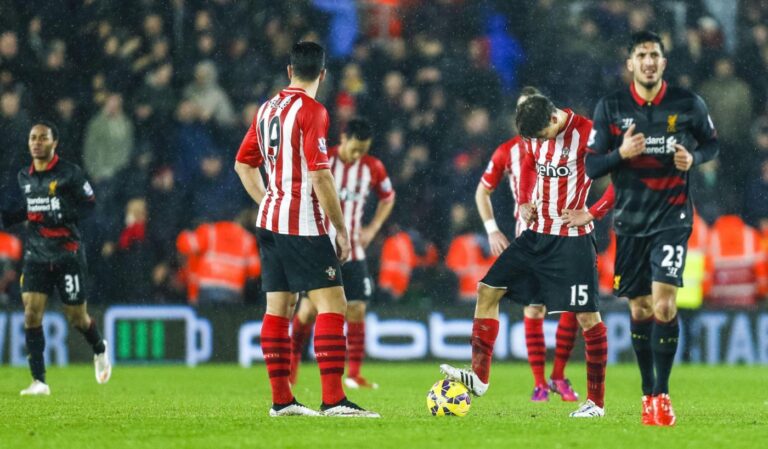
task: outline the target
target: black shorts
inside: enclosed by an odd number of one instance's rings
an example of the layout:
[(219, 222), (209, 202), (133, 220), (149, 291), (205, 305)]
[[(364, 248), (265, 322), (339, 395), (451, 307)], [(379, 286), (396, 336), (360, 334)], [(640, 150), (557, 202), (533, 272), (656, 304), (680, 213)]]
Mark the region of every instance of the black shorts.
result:
[(362, 300), (367, 301), (371, 298), (373, 291), (373, 283), (368, 271), (367, 261), (363, 260), (354, 260), (343, 264), (341, 270), (342, 270), (345, 295), (347, 300)]
[(51, 263), (33, 262), (24, 262), (20, 281), (22, 293), (43, 293), (50, 297), (57, 288), (62, 302), (67, 305), (79, 305), (85, 303), (86, 285), (88, 271), (84, 254), (80, 254)]
[(677, 228), (662, 231), (648, 236), (637, 236), (617, 235), (616, 246), (616, 257), (614, 271), (614, 290), (616, 295), (620, 297), (627, 297), (631, 299), (652, 294), (652, 282), (661, 282), (679, 287), (683, 286), (683, 274), (687, 252), (687, 243), (691, 233), (691, 228)]
[(539, 285), (536, 279), (527, 276), (514, 280), (508, 287), (505, 297), (510, 299), (514, 302), (524, 307), (531, 306), (541, 306), (545, 304), (541, 299), (539, 292)]
[(480, 282), (490, 287), (508, 289), (508, 296), (518, 299), (523, 293), (541, 301), (529, 301), (542, 304), (547, 307), (549, 313), (566, 312), (598, 312), (598, 297), (595, 242), (591, 235), (572, 237), (555, 236), (537, 233), (527, 230), (511, 243), (509, 247), (503, 252)]
[(342, 286), (342, 273), (339, 262), (332, 244), (328, 236), (299, 236), (279, 234), (258, 227), (257, 233), (262, 269), (262, 291), (267, 292), (301, 292), (336, 286)]

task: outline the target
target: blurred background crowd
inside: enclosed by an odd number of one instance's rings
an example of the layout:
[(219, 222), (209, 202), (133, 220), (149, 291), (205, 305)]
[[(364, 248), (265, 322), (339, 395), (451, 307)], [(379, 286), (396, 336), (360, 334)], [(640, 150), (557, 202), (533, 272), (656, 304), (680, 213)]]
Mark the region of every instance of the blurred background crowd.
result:
[[(19, 198), (15, 172), (29, 164), (26, 139), (33, 119), (51, 119), (60, 129), (59, 155), (83, 166), (98, 196), (98, 208), (83, 224), (92, 278), (90, 303), (195, 301), (206, 247), (215, 247), (215, 227), (201, 225), (232, 221), (248, 231), (254, 226), (254, 207), (232, 170), (235, 152), (259, 105), (288, 83), (285, 69), (292, 44), (300, 40), (320, 41), (328, 51), (328, 76), (317, 97), (331, 113), (330, 141), (335, 144), (350, 117), (367, 116), (376, 131), (371, 152), (385, 163), (398, 196), (394, 213), (370, 250), (371, 266), (381, 285), (379, 300), (428, 296), (439, 303), (461, 297), (462, 272), (455, 264), (488, 263), (487, 245), (473, 201), (476, 185), (495, 147), (514, 135), (513, 119), (516, 96), (522, 86), (535, 85), (561, 106), (589, 116), (598, 98), (627, 84), (625, 45), (630, 32), (651, 28), (663, 36), (669, 60), (666, 78), (671, 84), (692, 88), (706, 100), (721, 140), (720, 159), (693, 169), (693, 198), (704, 226), (713, 234), (738, 231), (743, 242), (757, 240), (751, 272), (754, 296), (743, 305), (754, 306), (766, 291), (764, 281), (768, 219), (768, 0), (591, 0), (247, 0), (0, 0), (0, 207), (9, 208)], [(259, 300), (257, 249), (241, 250), (243, 273), (230, 280), (245, 301)], [(514, 232), (511, 195), (505, 186), (493, 196), (498, 223), (509, 236)], [(456, 249), (457, 236), (477, 234), (478, 261)], [(380, 272), (380, 267), (399, 256), (414, 270), (404, 277)], [(610, 246), (610, 216), (597, 229), (600, 250)], [(722, 217), (742, 219), (737, 225), (717, 226)], [(592, 190), (596, 199), (608, 180), (600, 180)], [(6, 273), (12, 272), (13, 256), (7, 255)], [(705, 237), (700, 248), (708, 254), (710, 238)], [(23, 228), (9, 230), (23, 238)]]

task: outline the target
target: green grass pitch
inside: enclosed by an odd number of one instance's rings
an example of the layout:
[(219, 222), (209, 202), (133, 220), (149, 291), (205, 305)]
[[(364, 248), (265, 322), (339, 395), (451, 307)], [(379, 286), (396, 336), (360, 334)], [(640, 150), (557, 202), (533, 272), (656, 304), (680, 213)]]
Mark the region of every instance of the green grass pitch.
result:
[[(530, 404), (531, 377), (527, 364), (496, 363), (492, 370), (491, 388), (485, 397), (475, 398), (467, 418), (429, 416), (425, 403), (426, 390), (440, 377), (436, 363), (369, 363), (364, 366), (365, 375), (383, 385), (378, 391), (350, 391), (349, 398), (384, 415), (380, 420), (316, 418), (269, 418), (270, 395), (264, 365), (244, 369), (230, 364), (189, 368), (178, 366), (117, 367), (108, 385), (96, 385), (90, 365), (48, 369), (48, 381), (53, 392), (51, 397), (19, 397), (18, 392), (30, 383), (27, 369), (0, 367), (0, 448), (217, 448), (432, 448), (647, 448), (768, 448), (768, 367), (676, 366), (672, 379), (673, 401), (680, 421), (675, 428), (642, 427), (639, 422), (639, 376), (634, 365), (608, 366), (606, 417), (598, 420), (572, 420), (566, 416), (577, 407), (556, 397), (546, 404)], [(320, 406), (319, 376), (316, 365), (304, 363), (295, 395), (307, 405)], [(584, 364), (571, 364), (567, 370), (578, 392), (585, 394)]]

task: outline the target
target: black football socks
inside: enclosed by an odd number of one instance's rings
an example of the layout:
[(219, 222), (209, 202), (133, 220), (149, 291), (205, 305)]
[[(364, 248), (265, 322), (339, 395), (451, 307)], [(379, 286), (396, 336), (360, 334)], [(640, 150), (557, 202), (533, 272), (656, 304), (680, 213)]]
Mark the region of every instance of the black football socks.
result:
[(678, 323), (677, 315), (668, 322), (664, 322), (654, 321), (653, 326), (651, 342), (656, 373), (656, 380), (653, 390), (653, 395), (664, 394), (668, 394), (669, 390), (669, 380), (678, 346), (680, 329)]
[(95, 320), (91, 319), (88, 328), (84, 329), (77, 328), (83, 335), (86, 340), (92, 347), (95, 354), (99, 354), (104, 353), (106, 349), (104, 343), (103, 339), (100, 333), (96, 324)]
[(653, 325), (654, 324), (653, 317), (643, 320), (631, 320), (631, 335), (632, 345), (635, 352), (641, 376), (643, 395), (652, 395), (655, 383), (654, 364), (654, 355), (651, 342)]
[(44, 360), (45, 338), (42, 326), (31, 328), (25, 328), (25, 334), (26, 344), (28, 352), (28, 362), (33, 379), (45, 383), (45, 364)]

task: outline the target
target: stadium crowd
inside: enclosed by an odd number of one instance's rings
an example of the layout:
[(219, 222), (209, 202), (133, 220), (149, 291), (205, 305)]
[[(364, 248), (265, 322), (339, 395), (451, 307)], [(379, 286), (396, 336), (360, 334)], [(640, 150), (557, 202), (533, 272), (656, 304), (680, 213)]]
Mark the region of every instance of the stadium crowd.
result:
[[(514, 102), (521, 87), (533, 84), (563, 106), (589, 116), (598, 98), (628, 82), (624, 68), (626, 38), (631, 31), (654, 29), (663, 35), (669, 61), (666, 80), (692, 89), (706, 99), (723, 148), (718, 160), (696, 168), (692, 176), (694, 201), (701, 218), (716, 231), (719, 217), (740, 218), (757, 230), (757, 261), (764, 261), (768, 240), (768, 3), (757, 0), (628, 1), (306, 0), (285, 1), (185, 0), (0, 0), (0, 208), (9, 208), (19, 199), (16, 172), (28, 164), (27, 137), (32, 121), (42, 116), (59, 127), (59, 154), (84, 168), (98, 196), (97, 209), (83, 224), (92, 282), (90, 303), (187, 301), (187, 285), (196, 275), (190, 268), (190, 238), (202, 224), (233, 220), (248, 230), (254, 226), (254, 208), (232, 169), (235, 154), (259, 104), (288, 83), (285, 67), (292, 44), (302, 39), (322, 42), (329, 51), (328, 76), (317, 97), (330, 111), (333, 145), (350, 117), (367, 116), (376, 131), (372, 151), (387, 167), (398, 195), (395, 211), (373, 246), (370, 256), (375, 273), (380, 254), (398, 253), (396, 237), (409, 241), (412, 268), (428, 267), (422, 290), (444, 300), (449, 270), (443, 263), (455, 237), (483, 229), (473, 202), (475, 189), (493, 149), (513, 135)], [(512, 236), (514, 227), (510, 193), (506, 188), (493, 198), (500, 228)], [(609, 245), (609, 218), (597, 227), (601, 250)], [(247, 275), (255, 278), (260, 270), (248, 252)], [(596, 199), (608, 181), (602, 179), (592, 190)], [(404, 293), (399, 286), (388, 286), (392, 297)], [(255, 286), (246, 290), (245, 299), (257, 298)], [(764, 284), (756, 286), (757, 296), (767, 293)]]

